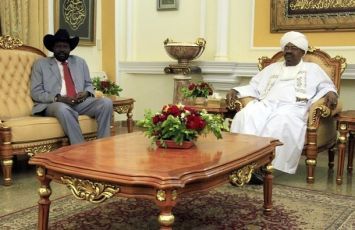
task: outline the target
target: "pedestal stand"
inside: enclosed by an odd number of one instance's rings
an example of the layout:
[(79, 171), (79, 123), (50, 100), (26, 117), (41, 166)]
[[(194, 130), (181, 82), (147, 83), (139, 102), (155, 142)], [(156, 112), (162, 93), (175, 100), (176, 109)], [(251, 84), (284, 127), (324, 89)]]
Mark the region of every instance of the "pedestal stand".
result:
[(180, 90), (184, 87), (188, 87), (191, 81), (191, 75), (194, 74), (201, 73), (201, 68), (197, 66), (193, 66), (178, 64), (172, 64), (167, 67), (164, 68), (164, 72), (167, 74), (174, 74), (174, 88), (173, 103), (176, 104), (180, 103), (183, 104), (184, 102), (184, 98)]
[(191, 81), (191, 76), (186, 76), (182, 74), (176, 74), (178, 75), (174, 75), (174, 89), (173, 100), (173, 104), (184, 104), (184, 97), (182, 94), (181, 89), (184, 87), (188, 87)]

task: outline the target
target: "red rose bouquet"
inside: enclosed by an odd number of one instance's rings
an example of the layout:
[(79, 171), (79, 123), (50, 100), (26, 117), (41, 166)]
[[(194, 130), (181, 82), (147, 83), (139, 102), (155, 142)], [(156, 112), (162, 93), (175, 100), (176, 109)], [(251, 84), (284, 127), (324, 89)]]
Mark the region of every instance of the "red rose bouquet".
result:
[(99, 78), (101, 77), (94, 77), (92, 80), (93, 86), (95, 90), (100, 91), (104, 94), (107, 95), (114, 95), (119, 96), (119, 94), (122, 90), (122, 88), (114, 82), (110, 80), (104, 80)]
[(199, 135), (211, 132), (219, 139), (222, 138), (222, 130), (228, 130), (228, 126), (224, 123), (224, 119), (219, 115), (215, 115), (209, 114), (204, 110), (200, 112), (183, 105), (165, 105), (160, 112), (154, 114), (150, 111), (146, 112), (143, 120), (138, 121), (138, 125), (144, 128), (146, 128), (145, 135), (152, 139), (153, 143), (157, 141), (164, 143), (164, 140), (172, 140), (181, 145), (185, 141), (189, 141), (196, 140)]
[(201, 82), (197, 83), (190, 83), (188, 87), (183, 87), (181, 90), (183, 95), (187, 98), (191, 98), (202, 97), (207, 98), (208, 96), (213, 94), (213, 90), (210, 84), (209, 84), (205, 82)]

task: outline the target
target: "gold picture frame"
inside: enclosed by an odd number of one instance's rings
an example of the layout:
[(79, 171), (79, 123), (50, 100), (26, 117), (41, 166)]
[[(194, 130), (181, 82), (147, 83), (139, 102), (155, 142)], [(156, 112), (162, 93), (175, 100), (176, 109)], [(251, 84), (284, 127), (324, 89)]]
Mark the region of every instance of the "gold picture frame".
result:
[(178, 0), (157, 0), (157, 10), (177, 10), (178, 8)]
[(55, 0), (54, 15), (54, 28), (56, 32), (59, 28), (63, 28), (67, 30), (71, 36), (77, 36), (80, 38), (79, 45), (84, 46), (96, 46), (96, 37), (95, 33), (96, 29), (96, 0)]
[(271, 0), (271, 18), (270, 29), (272, 33), (284, 32), (292, 30), (313, 32), (330, 31), (355, 31), (355, 1), (341, 0), (334, 1), (314, 0)]

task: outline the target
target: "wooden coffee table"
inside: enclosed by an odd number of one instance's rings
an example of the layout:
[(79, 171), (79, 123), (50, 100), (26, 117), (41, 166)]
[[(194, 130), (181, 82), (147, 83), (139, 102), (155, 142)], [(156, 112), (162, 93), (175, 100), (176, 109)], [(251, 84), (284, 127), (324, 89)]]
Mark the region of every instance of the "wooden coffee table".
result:
[[(354, 145), (355, 145), (353, 132), (355, 132), (355, 110), (351, 110), (347, 111), (344, 111), (340, 113), (336, 116), (338, 123), (337, 125), (339, 133), (340, 134), (338, 140), (338, 164), (336, 182), (338, 185), (342, 184), (342, 180), (344, 168), (345, 155), (345, 151), (347, 143), (347, 140), (349, 140), (348, 151), (348, 159), (347, 170), (349, 174), (351, 174), (353, 170), (353, 165)], [(347, 138), (348, 133), (349, 134), (349, 138)]]
[(274, 157), (275, 147), (281, 143), (275, 139), (248, 135), (224, 133), (222, 140), (217, 140), (214, 136), (200, 137), (194, 146), (189, 149), (170, 149), (158, 148), (150, 145), (150, 141), (140, 131), (96, 140), (80, 144), (63, 147), (52, 152), (38, 155), (31, 158), (30, 163), (37, 166), (37, 175), (41, 184), (39, 190), (40, 197), (39, 206), (38, 229), (48, 229), (48, 223), (51, 189), (49, 183), (53, 180), (60, 183), (66, 184), (76, 198), (98, 203), (103, 201), (115, 195), (130, 197), (139, 197), (153, 200), (160, 209), (158, 220), (162, 229), (171, 229), (174, 219), (172, 210), (182, 195), (196, 191), (206, 190), (229, 181), (236, 185), (242, 186), (250, 180), (251, 174), (254, 170), (262, 166), (266, 166), (266, 171), (264, 179), (264, 213), (270, 213), (272, 206), (272, 170), (271, 162)]

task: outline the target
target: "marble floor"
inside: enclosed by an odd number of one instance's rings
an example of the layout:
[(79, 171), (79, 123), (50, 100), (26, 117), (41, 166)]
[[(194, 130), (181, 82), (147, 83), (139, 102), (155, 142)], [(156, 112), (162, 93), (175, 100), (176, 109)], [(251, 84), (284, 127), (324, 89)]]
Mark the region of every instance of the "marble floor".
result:
[[(355, 174), (347, 175), (346, 171), (344, 172), (343, 185), (337, 185), (335, 181), (336, 171), (332, 172), (328, 172), (328, 161), (326, 153), (321, 153), (318, 157), (318, 163), (316, 169), (316, 182), (313, 184), (307, 184), (305, 180), (306, 176), (306, 169), (304, 161), (305, 160), (304, 155), (301, 159), (299, 167), (296, 174), (292, 175), (276, 171), (274, 173), (274, 183), (310, 189), (324, 191), (337, 194), (347, 195), (355, 197)], [(26, 164), (26, 161), (22, 160), (15, 163), (13, 174), (13, 186), (6, 186), (0, 185), (0, 216), (36, 205), (39, 198), (37, 192), (39, 185), (35, 173), (35, 168)], [(65, 186), (55, 183), (51, 183), (52, 191), (51, 200), (61, 197), (70, 193)], [(118, 134), (126, 132), (126, 127), (119, 127), (117, 130)]]

